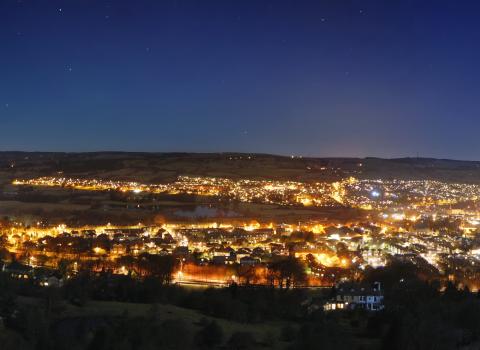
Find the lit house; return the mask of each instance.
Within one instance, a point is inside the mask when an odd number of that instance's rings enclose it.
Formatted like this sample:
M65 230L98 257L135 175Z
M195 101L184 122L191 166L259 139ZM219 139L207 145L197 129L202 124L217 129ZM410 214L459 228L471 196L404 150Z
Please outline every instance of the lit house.
M29 279L32 277L33 273L33 267L19 263L18 261L14 261L9 264L5 265L4 264L2 271L8 274L10 277L18 279Z
M384 303L383 305L384 298L380 283L376 281L372 286L368 285L353 283L344 283L337 286L336 292L336 296L325 304L324 307L325 311L362 308L371 311L378 311L384 309Z
M243 266L254 266L260 264L260 259L248 256L247 256L240 258L240 265Z

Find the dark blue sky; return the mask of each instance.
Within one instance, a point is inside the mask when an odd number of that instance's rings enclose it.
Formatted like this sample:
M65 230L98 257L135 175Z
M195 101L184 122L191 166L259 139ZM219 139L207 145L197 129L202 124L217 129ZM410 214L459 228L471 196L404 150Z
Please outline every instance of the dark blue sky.
M391 157L416 155L480 160L480 4L476 1L419 1L263 0L175 1L103 0L0 0L0 150L94 151L99 150L162 151L240 151L321 156L374 156Z

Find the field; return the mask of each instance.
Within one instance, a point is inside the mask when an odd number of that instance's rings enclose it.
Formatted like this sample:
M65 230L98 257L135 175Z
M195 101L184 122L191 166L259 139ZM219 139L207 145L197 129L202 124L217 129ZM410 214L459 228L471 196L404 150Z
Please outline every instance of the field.
M283 349L289 344L279 340L281 329L288 323L273 322L258 324L247 324L206 316L196 311L179 307L172 305L156 304L154 305L119 302L99 301L88 301L84 306L80 307L64 302L58 308L60 311L56 317L63 322L66 320L80 318L94 318L103 317L110 318L120 317L126 315L133 318L150 316L154 313L156 318L162 321L174 319L180 319L184 321L190 329L192 334L196 333L206 321L215 321L222 327L224 334L224 339L228 340L233 333L238 332L249 332L254 336L257 341L262 342L269 338L277 340L275 346L276 349ZM41 307L42 303L38 299L23 297L19 297L18 302L22 305L28 307ZM0 340L2 335L0 331Z
M298 329L299 325L295 323L279 322L249 323L240 323L204 315L196 311L167 304L154 304L156 305L119 302L101 301L89 301L85 305L80 307L64 302L58 308L56 318L62 322L73 319L83 318L87 319L104 318L114 318L127 315L132 318L153 316L160 321L179 319L183 320L190 330L193 335L207 322L215 321L220 325L224 333L224 339L228 340L233 333L238 332L248 332L252 334L258 343L256 348L287 349L291 343L281 340L281 333L283 328L288 325ZM356 329L352 327L348 321L343 321L342 323L345 330L353 336L359 348L372 349L378 349L379 345L378 340L359 337ZM19 304L28 307L43 307L44 303L37 299L26 297L18 297ZM0 331L0 338L11 341L13 334L6 334Z
M134 153L112 152L82 153L39 153L17 152L0 152L0 182L16 178L58 175L126 180L131 180L149 183L160 183L174 180L179 175L190 175L235 178L295 180L302 181L331 181L350 176L361 178L435 179L443 181L450 181L480 183L480 162L417 158L384 159L374 158L314 158L281 156L261 154L217 153L204 154L198 153Z
M266 222L293 222L313 220L347 220L362 217L362 212L344 208L283 207L275 205L248 203L220 203L209 197L156 196L155 200L147 199L112 198L111 193L80 191L58 188L19 189L9 184L16 178L33 178L41 176L57 176L127 180L145 183L163 183L173 181L181 175L225 177L235 179L241 178L290 180L310 182L333 181L352 176L358 178L434 179L455 182L480 183L480 162L408 158L402 159L308 158L255 154L223 153L204 154L190 153L123 153L119 152L79 153L42 153L0 152L0 209L3 215L13 217L28 216L34 222L43 216L53 223L62 223L67 220L76 225L89 224L87 218L99 223L111 222L121 224L152 223L158 215L170 221L189 220L175 215L180 210L191 210L200 205L211 206L234 213L239 220L253 219ZM209 220L198 216L195 220Z

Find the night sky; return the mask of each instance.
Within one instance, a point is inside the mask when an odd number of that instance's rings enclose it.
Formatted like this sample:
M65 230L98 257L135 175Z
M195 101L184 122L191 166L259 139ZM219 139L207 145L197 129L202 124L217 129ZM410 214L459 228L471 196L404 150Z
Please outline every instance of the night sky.
M480 1L434 0L324 1L200 0L194 1L90 0L0 0L0 150L77 151L117 150L134 151L237 151L318 156L369 156L392 157L415 156L480 160Z

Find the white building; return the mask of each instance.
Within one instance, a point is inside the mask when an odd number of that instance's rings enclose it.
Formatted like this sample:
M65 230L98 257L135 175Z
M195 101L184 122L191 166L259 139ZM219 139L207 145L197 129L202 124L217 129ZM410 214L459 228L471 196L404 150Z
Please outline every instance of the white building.
M378 311L384 309L384 303L383 305L384 298L380 283L376 281L372 286L354 283L343 283L337 286L337 292L335 297L324 305L324 310L328 311L337 310L361 308L371 311Z

